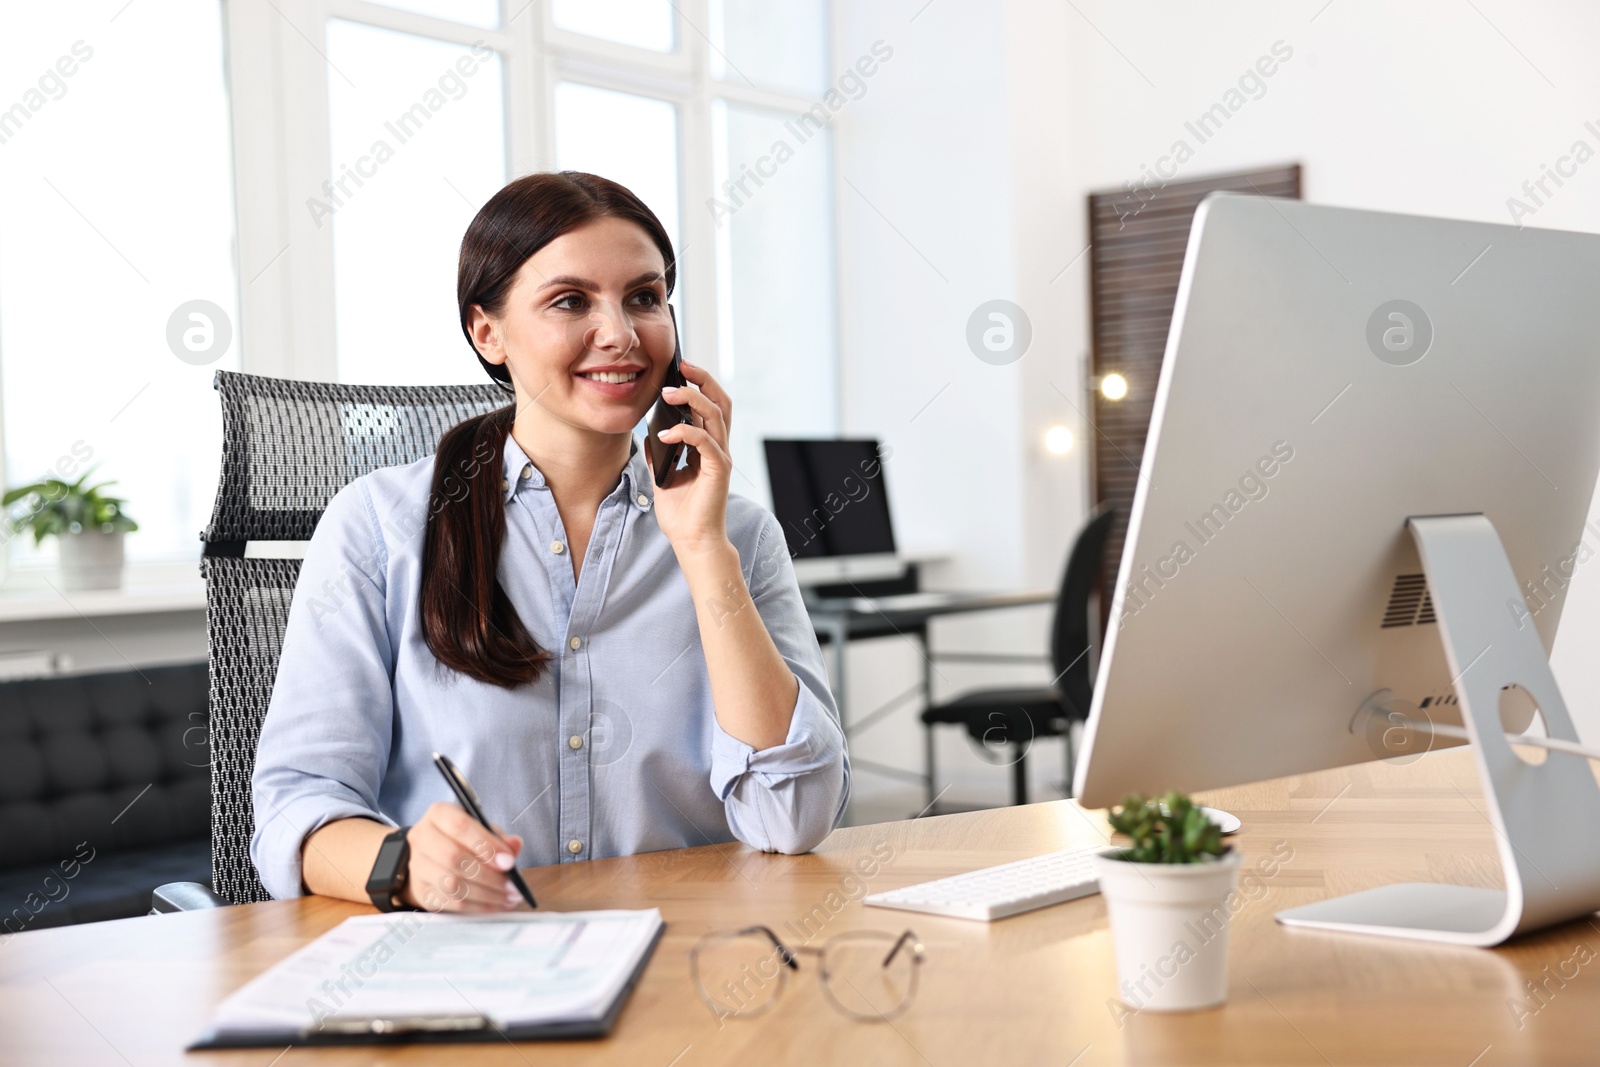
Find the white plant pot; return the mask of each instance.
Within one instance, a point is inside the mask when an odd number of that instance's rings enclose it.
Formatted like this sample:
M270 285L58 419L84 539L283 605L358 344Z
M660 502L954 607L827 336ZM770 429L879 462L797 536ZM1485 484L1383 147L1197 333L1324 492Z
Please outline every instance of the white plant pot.
M1119 998L1133 1010L1180 1011L1213 1007L1227 1000L1227 947L1232 903L1242 859L1238 849L1230 849L1223 857L1194 864L1137 863L1111 858L1116 852L1099 855L1095 861L1101 891L1108 910L1117 966Z
M121 588L124 562L124 531L107 532L98 530L59 534L59 564L64 588L71 590L110 589Z

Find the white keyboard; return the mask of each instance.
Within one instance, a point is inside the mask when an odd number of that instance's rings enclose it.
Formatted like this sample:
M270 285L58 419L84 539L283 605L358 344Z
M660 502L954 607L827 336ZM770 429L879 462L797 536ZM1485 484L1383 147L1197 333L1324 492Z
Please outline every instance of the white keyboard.
M864 904L946 916L990 921L1093 894L1099 889L1091 857L1108 849L1100 846L1089 846L1052 853L866 896Z

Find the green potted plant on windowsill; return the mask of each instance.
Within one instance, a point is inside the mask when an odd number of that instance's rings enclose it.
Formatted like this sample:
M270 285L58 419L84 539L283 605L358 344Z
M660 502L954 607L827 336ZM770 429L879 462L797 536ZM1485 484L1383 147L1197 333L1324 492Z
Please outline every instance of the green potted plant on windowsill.
M37 545L47 536L55 535L59 542L61 575L64 588L74 590L119 588L122 581L125 533L139 529L137 523L124 512L124 499L102 492L115 481L87 485L92 468L71 483L53 475L35 483L11 489L0 500L7 510L11 531L30 529Z
M1227 1000L1227 945L1231 895L1236 889L1241 859L1237 850L1222 843L1221 829L1185 795L1173 791L1158 799L1131 793L1108 816L1112 828L1130 838L1129 846L1112 849L1096 857L1097 874L1109 915L1118 972L1120 1000L1132 1010L1179 1011L1215 1006Z

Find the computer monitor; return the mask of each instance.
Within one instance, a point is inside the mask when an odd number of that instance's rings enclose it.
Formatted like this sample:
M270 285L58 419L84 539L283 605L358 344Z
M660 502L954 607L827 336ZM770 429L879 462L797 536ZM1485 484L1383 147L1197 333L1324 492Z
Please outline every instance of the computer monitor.
M870 439L765 439L764 444L774 514L782 526L800 583L813 584L899 577L905 567L896 552L878 441Z
M1551 734L1577 741L1546 659L1574 568L1600 545L1584 524L1600 464L1600 236L1334 208L1283 200L1212 193L1200 206L1191 230L1075 785L1084 806L1110 806L1129 791L1202 790L1411 753L1420 736L1393 723L1417 719L1467 725L1506 862L1508 893L1451 886L1386 887L1397 892L1328 902L1298 924L1480 944L1599 905L1600 864L1550 858L1575 846L1538 841L1536 804L1560 801L1573 830L1595 837L1581 850L1600 858L1600 795L1582 758L1553 754L1534 774L1507 746L1500 722L1519 731L1531 715L1531 692ZM1514 868L1517 850L1545 873ZM1561 882L1560 898L1530 880Z

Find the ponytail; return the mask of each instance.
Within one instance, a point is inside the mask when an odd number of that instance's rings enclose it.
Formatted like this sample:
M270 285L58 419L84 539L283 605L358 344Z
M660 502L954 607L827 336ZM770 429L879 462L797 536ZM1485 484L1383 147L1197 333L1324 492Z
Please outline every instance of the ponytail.
M458 423L441 437L435 459L424 543L420 601L423 636L430 650L444 666L491 685L512 688L538 680L546 670L552 654L540 649L521 621L496 575L506 524L502 472L505 441L514 420L515 404Z

